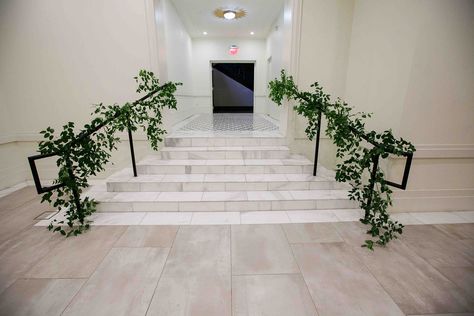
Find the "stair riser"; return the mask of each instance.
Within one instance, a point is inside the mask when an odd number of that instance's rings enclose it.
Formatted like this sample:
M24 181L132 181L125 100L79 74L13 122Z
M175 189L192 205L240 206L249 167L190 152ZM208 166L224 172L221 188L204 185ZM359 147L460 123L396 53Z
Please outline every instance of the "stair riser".
M187 192L232 191L264 191L268 190L272 191L287 190L317 190L342 189L345 187L341 184L333 181L297 181L293 182L205 182L119 182L111 182L107 183L107 190L110 192Z
M264 137L240 138L205 138L183 137L181 138L165 138L165 145L168 147L206 147L239 146L282 146L286 144L286 138L268 138Z
M169 151L165 152L162 151L157 154L162 159L214 159L212 160L221 159L285 159L290 158L291 154L288 150L263 150L259 151L195 151L185 152L177 151L173 152Z
M97 212L177 212L175 211L188 212L243 211L265 211L286 210L284 211L299 210L330 209L349 209L357 207L356 202L345 199L321 199L317 200L303 200L281 201L217 201L195 202L103 202L98 204L97 208Z
M205 165L161 165L138 165L137 170L139 174L292 174L311 173L313 168L311 165L303 165L305 166L297 165L293 166L289 165L271 165L273 166L257 165L246 166L238 165L232 166L218 165L213 165L209 166Z

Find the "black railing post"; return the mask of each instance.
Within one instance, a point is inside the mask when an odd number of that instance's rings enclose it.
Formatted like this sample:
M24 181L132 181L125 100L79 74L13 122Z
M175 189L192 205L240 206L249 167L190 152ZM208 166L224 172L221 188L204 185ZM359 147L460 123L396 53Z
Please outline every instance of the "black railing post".
M132 132L130 124L130 121L128 121L128 135L130 148L132 164L133 171L134 177L137 177L137 173L136 162L135 158L133 141Z
M367 201L367 208L368 210L369 209L372 202L372 198L375 184L375 178L377 173L379 161L379 156L378 154L372 157L372 159L373 165L370 178L369 180L369 184L370 190L369 195ZM367 218L367 210L366 210L365 218Z
M318 118L318 124L316 136L315 153L314 161L313 176L316 176L317 170L317 166L319 151L320 138L321 122L321 111L319 111Z
M76 206L76 209L79 213L81 209L82 208L80 200L80 196L79 192L77 188L77 185L74 173L73 172L72 164L68 157L66 161L67 169L68 169L68 173L70 180L74 182L74 187L73 185L72 189L74 200L74 202Z

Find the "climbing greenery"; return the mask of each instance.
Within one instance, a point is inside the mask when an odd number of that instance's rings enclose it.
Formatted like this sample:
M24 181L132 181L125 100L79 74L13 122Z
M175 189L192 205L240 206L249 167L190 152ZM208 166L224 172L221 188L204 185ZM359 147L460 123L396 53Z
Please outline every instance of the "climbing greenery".
M406 153L412 153L416 150L411 143L403 139L396 139L390 129L381 133L365 131L365 119L372 115L360 112L354 113L352 108L339 99L332 101L330 97L317 82L311 85L312 92L300 91L290 75L288 77L283 69L280 78L269 82L270 98L280 106L284 98L295 101L294 110L309 121L305 131L310 141L315 137L318 127L318 116L321 114L325 116L327 121L326 133L332 140L337 147L336 156L339 162L336 167L336 181L349 183L352 187L349 193L349 198L358 202L360 206L366 213L359 221L370 226L367 232L372 238L365 241L363 246L372 250L375 244L383 246L402 233L403 225L390 219L387 209L392 203L391 196L392 192L385 181L383 172L378 166L373 177L368 177L379 157L386 158L391 154L400 156Z
M48 202L56 208L66 210L64 219L56 219L49 225L48 229L66 236L76 235L80 234L89 228L91 221L86 218L96 211L97 201L88 197L81 198L82 191L89 186L88 178L101 172L111 156L111 152L116 149L120 139L116 133L129 130L134 131L141 129L145 131L152 148L156 151L165 131L162 127L162 108L176 109L177 103L174 93L180 83L168 82L160 86L159 81L151 71L140 70L138 76L134 78L138 84L137 93L141 93L145 96L132 103L106 105L102 103L94 105L91 122L83 126L82 130L77 132L74 122L68 122L58 134L51 126L40 132L45 139L39 143L39 153L44 154L55 154L59 157L56 162L59 169L58 177L53 184L64 184L56 190L42 194L42 202Z

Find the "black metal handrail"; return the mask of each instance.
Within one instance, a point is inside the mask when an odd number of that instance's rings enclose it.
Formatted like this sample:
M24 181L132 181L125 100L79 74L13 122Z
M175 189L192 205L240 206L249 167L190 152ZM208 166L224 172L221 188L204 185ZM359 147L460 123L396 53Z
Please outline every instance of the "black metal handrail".
M397 155L398 156L403 156L407 157L404 169L402 181L400 184L388 180L384 180L385 184L394 187L405 190L407 186L408 179L413 157L413 152L404 152L400 153L389 150L387 150L388 153ZM321 119L321 115L322 111L319 111L318 116L317 122L317 126L315 152L314 165L313 172L313 176L316 176L320 142ZM371 175L369 181L372 194L368 197L367 205L371 204L375 181L376 172L379 164L380 155L376 154L373 158L372 156L373 164ZM368 138L368 136L364 134L360 135L356 130L349 126L351 132L358 134L363 139L375 147L382 147L382 145Z
M58 183L51 186L42 186L36 164L36 160L38 160L59 155L76 145L76 144L89 137L96 132L118 118L122 114L121 111L117 111L113 116L105 120L91 130L85 130L79 133L77 137L64 146L62 150L46 154L41 154L29 156L28 160L37 192L39 194L49 192L62 187L66 184L62 183ZM132 131L129 119L128 124L128 134L130 149L132 165L134 177L137 177L137 173L135 156L133 142ZM147 94L134 102L130 105L133 106L149 98L161 90L166 84L163 85ZM76 206L80 209L79 195L78 191L74 187L73 192L76 201ZM75 179L71 165L69 161L68 171L71 179Z

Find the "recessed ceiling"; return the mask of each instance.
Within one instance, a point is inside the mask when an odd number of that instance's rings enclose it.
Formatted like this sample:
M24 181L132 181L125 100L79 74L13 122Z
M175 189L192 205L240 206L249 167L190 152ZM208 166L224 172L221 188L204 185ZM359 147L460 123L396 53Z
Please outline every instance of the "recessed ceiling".
M266 38L273 24L283 9L284 0L237 0L233 1L205 0L171 0L177 11L190 36L194 38L201 37L225 37ZM228 20L217 18L214 14L214 10L219 9L225 9L236 10L243 9L246 13L245 17L233 20ZM207 35L202 34L207 31ZM254 31L254 35L249 34Z

